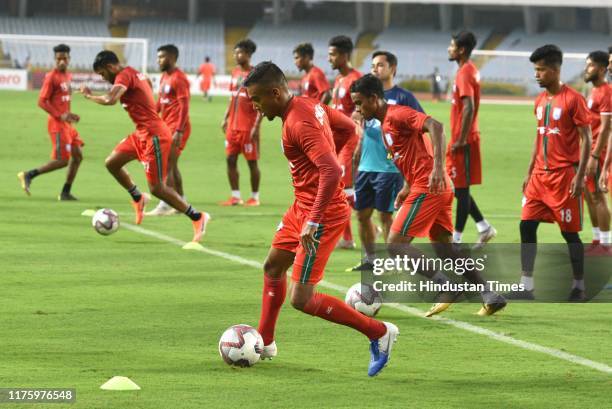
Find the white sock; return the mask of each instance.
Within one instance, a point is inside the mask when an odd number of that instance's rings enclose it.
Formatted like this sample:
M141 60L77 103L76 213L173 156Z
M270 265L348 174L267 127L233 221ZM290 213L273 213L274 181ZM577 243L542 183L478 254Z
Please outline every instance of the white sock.
M453 231L453 242L456 243L461 243L462 239L462 232Z
M490 228L490 224L489 223L486 219L484 219L481 221L476 223L476 226L478 233L482 233L486 231Z
M231 196L234 198L240 199L241 197L241 195L239 190L232 190L231 192Z
M600 239L600 233L601 235L600 228L598 227L593 227L592 230L592 235L593 241L599 241Z
M443 284L449 281L447 276L440 272L436 272L434 276L430 279L432 280L437 284Z
M572 288L574 289L576 288L580 290L585 290L585 288L584 279L576 280L575 278L573 281Z
M609 231L600 231L600 243L604 245L608 245L612 244L612 233Z
M256 200L259 200L259 192L252 192L251 195L252 198Z
M524 274L521 278L520 283L524 285L525 290L529 291L533 291L534 287L534 281L533 277L524 276Z

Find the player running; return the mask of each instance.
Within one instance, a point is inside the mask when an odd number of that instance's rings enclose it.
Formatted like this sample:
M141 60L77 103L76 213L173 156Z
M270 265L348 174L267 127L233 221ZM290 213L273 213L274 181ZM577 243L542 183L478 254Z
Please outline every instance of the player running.
M192 242L199 242L204 233L210 217L208 213L200 212L184 201L176 191L166 185L165 181L172 141L171 131L158 115L150 83L146 76L129 66L125 67L121 65L115 53L111 51L101 51L97 55L93 64L93 70L113 86L105 95L94 96L87 87L83 86L81 90L85 98L101 105L113 105L120 102L136 126L136 130L120 142L106 160L106 167L115 178L131 195L135 212L135 224L141 224L144 214L144 209L148 199L145 194L141 193L123 166L135 159L143 163L149 188L152 194L167 203L180 212L186 214L192 221L194 233Z
M382 82L372 74L368 74L354 82L350 91L358 113L366 120L377 119L382 125L382 138L386 148L404 177L404 186L395 199L395 207L399 209L388 238L388 249L392 256L396 255L412 257L421 257L422 252L410 245L415 237L429 237L438 256L445 258L454 258L458 257L452 245L452 204L453 198L452 183L444 170L444 159L443 155L445 139L442 124L429 116L406 106L390 105L385 100ZM475 269L464 273L465 278L472 283L484 285L485 290L480 293L484 303L478 315L491 315L505 307L506 303L503 297L490 290L489 286ZM459 294L443 294L441 302L435 304L426 315L430 316L445 311ZM441 272L420 270L419 272L437 282L444 283L449 279ZM431 140L423 135L426 132L430 134Z
M389 234L393 220L394 202L396 197L403 185L403 178L400 172L388 155L382 139L381 124L376 118L365 122L362 136L355 154L355 165L358 170L355 185L355 204L359 225L359 235L366 255L359 266L354 267L352 271L372 270L375 255L376 227L372 221L372 216L375 208L378 212L385 242ZM423 112L422 108L412 93L398 86L393 83L398 64L396 56L388 51L375 51L372 57L372 74L381 80L383 84L385 101L390 105L399 105L408 106L415 110Z
M38 106L48 113L47 127L52 146L51 161L35 169L19 172L17 176L23 189L28 196L31 194L30 187L33 179L39 175L57 170L68 166L65 183L57 200L62 201L72 201L78 199L71 194L71 188L83 158L82 153L83 142L72 124L79 121L79 116L71 112L71 85L72 75L68 70L70 59L70 47L64 44L59 44L53 48L55 63L55 68L46 74L38 101Z
M608 142L611 126L612 104L612 89L606 80L607 69L609 57L608 53L604 51L594 51L587 56L584 78L585 82L591 82L593 86L587 105L592 113L591 118L592 141L591 156L587 164L586 172L587 176L585 196L593 230L592 246L584 254L591 255L603 255L610 254L610 247L612 240L610 229L610 213L605 192L599 188L599 180L604 168Z
M283 72L272 62L264 62L257 65L244 82L255 108L270 120L280 116L283 122L282 139L283 151L289 162L295 195L295 201L283 216L264 265L264 283L261 318L258 329L262 336L265 345L261 358L271 358L277 355L274 331L278 315L285 299L287 283L286 272L293 264L292 277L293 284L290 297L292 306L299 310L335 323L345 325L360 331L370 339L371 358L368 370L368 376L376 376L387 363L399 330L394 324L382 322L366 316L351 308L341 300L316 291L316 285L322 279L325 266L350 216L350 210L342 189L342 171L336 158L331 127L337 128L342 127L354 131L355 125L350 119L310 98L291 96Z
M591 148L590 114L586 102L581 94L561 82L560 75L563 53L556 45L545 45L535 50L530 57L530 61L534 64L535 78L541 88L546 89L536 98L534 111L537 121L537 131L535 143L527 173L523 186L524 198L520 225L522 274L521 282L526 290L509 294L509 298L518 299L534 299L534 288L533 273L536 254L537 230L540 222L557 223L568 246L574 279L568 301L580 302L585 300L584 267L584 247L578 233L582 227L582 197L586 167Z
M353 82L362 76L360 72L352 67L350 60L353 49L353 42L349 37L341 35L332 38L329 42L328 55L328 59L331 65L332 69L340 71L335 79L332 94L332 108L337 109L350 118L355 108L354 104L350 96L350 88ZM345 187L345 192L349 199L350 204L353 205L355 193L353 187L353 175L352 171L353 163L353 156L359 141L357 135L355 139L346 143L342 150L337 151L338 159L343 171L343 180ZM350 219L349 218L342 238L338 244L338 248L351 249L356 247L353 239Z
M190 84L188 78L182 70L176 66L179 53L178 48L171 44L160 46L157 50L158 65L162 74L160 81L159 92L157 103L157 110L161 115L162 119L170 129L172 134L172 142L168 165L168 173L166 185L174 190L185 200L181 174L178 167L178 160L189 138L191 131L191 126L189 118ZM158 205L150 212L145 214L149 216L160 216L176 214L176 210L161 200Z
M489 224L482 214L470 192L470 186L481 184L482 177L480 143L480 135L478 123L478 116L480 97L480 75L475 65L470 59L471 54L476 45L477 40L473 33L467 31L463 31L452 37L448 50L449 60L457 62L459 68L456 75L453 91L450 120L451 124L451 137L446 154L446 169L454 184L457 206L453 239L454 243L461 243L464 229L469 215L474 219L479 234L475 247L479 248L495 237L497 233L495 228Z
M256 44L249 39L238 41L234 48L234 57L237 65L232 71L230 89L232 95L221 126L226 138L225 144L226 148L228 178L231 189L231 197L226 201L221 203L222 206L235 206L245 204L247 206L260 206L259 196L260 174L258 163L260 148L260 129L261 117L253 108L252 104L242 83L252 69L250 62L253 54L256 50ZM239 173L237 164L238 156L241 152L244 156L249 166L251 181L251 197L244 203L239 190Z
M313 47L309 42L297 45L293 51L294 63L298 70L306 72L300 82L301 95L316 99L326 105L331 99L330 85L323 71L313 63L314 53Z
M210 57L206 56L204 62L199 66L198 72L200 76L200 88L203 94L204 99L207 99L210 103L212 100L212 96L209 95L209 91L212 84L214 84L216 72L216 68L214 64L210 62Z

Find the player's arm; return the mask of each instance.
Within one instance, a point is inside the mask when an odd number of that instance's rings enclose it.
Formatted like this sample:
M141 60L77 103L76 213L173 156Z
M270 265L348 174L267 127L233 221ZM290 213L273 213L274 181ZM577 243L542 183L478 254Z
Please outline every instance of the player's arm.
M474 117L474 98L471 96L463 96L461 98L463 106L462 112L461 129L459 140L450 147L452 152L462 148L467 145L467 141L472 125Z
M408 196L410 192L410 187L406 180L404 180L402 189L399 191L395 199L394 203L394 207L396 210L400 208L403 203Z
M323 92L320 98L320 102L326 105L328 105L330 102L332 98L332 94L330 89L326 90L328 91Z
M590 125L578 126L577 128L581 138L581 152L579 165L575 176L571 184L570 191L571 198L578 197L582 194L584 186L584 181L586 170L586 166L590 156L590 152L592 143L592 139Z
M594 147L588 162L586 171L587 175L592 176L596 175L600 159L602 155L605 155L604 148L609 138L608 137L610 130L610 122L611 114L600 114L600 118L601 124L600 130L599 137Z
M91 91L88 87L84 86L81 87L80 91L84 96L85 98L94 102L101 105L115 105L120 99L122 95L126 92L127 88L122 85L114 85L108 93L101 95L93 95Z
M39 95L38 102L38 106L54 118L61 121L70 122L79 122L79 116L70 112L61 112L52 104L51 99L53 91L53 85L50 77L46 77Z
M612 131L608 131L608 138L607 150L605 159L601 175L599 181L599 186L602 191L607 192L608 190L609 169L612 164ZM604 136L600 135L600 138Z
M187 80L183 81L179 80L176 84L176 89L177 101L179 108L179 114L178 127L174 130L173 139L173 143L175 147L179 147L183 137L189 114L189 110L190 92L189 94L190 85Z
M260 131L261 123L263 119L263 115L261 113L257 112L257 116L250 134L252 140L257 148L259 154L260 146Z
M446 174L444 168L444 159L445 137L442 123L428 116L423 125L422 132L428 132L432 141L433 151L433 168L429 178L429 184L430 192L435 194L443 192L447 188L446 183Z
M354 111L351 117L355 127L355 130L358 136L358 141L353 157L353 169L357 170L359 166L361 155L363 140L364 137L363 126L364 121L362 116L356 111Z

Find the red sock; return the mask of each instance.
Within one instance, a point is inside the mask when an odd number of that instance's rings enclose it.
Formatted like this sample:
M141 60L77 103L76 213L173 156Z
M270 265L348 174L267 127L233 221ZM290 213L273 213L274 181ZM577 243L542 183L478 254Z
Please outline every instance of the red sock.
M315 293L304 307L303 311L311 315L319 317L332 322L350 327L359 331L365 335L370 339L376 339L380 338L386 333L387 329L382 322L366 316L358 312L350 307L342 301L338 299L322 293Z
M343 239L346 241L353 241L353 238L351 226L350 220L346 225L343 234Z
M272 278L264 274L264 281L261 314L259 324L258 331L262 336L265 345L269 345L274 339L274 332L279 313L285 299L287 286L286 276L284 275L280 278Z

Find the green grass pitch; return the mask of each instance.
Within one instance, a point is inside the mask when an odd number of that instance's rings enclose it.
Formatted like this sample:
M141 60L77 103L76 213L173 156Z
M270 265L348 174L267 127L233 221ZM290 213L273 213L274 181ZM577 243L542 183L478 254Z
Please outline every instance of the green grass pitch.
M400 408L609 408L612 374L385 307L379 317L398 324L402 332L389 365L378 378L367 378L368 342L358 332L298 313L286 304L277 327L278 358L247 369L231 369L220 358L216 348L219 336L230 324L258 324L262 271L205 253L184 251L177 245L123 228L108 238L97 234L81 211L99 206L114 208L128 224L133 221L128 196L104 169L104 158L133 127L122 108L97 106L74 94L73 110L82 116L78 129L85 142L84 161L72 191L81 200L72 204L55 201L64 181L64 170L34 179L31 198L23 195L15 173L41 165L49 157L50 145L46 131L46 115L36 105L36 93L0 93L2 142L0 153L0 238L2 277L0 304L0 387L76 387L77 403L70 405L37 405L52 408L224 408L228 407L315 408L395 407ZM227 99L218 97L211 105L193 97L191 108L193 133L180 163L188 199L198 208L208 211L213 218L203 242L206 247L262 263L281 216L292 200L289 171L280 149L280 121L263 123L261 208L222 208L216 204L229 195L225 171L223 136L219 128ZM496 332L612 366L612 313L610 305L512 304L498 317L476 317L477 304L454 305L444 316ZM472 190L484 214L499 230L498 242L517 243L522 183L536 127L531 106L483 106L480 113L484 158L484 184ZM359 260L359 251L336 251L332 256L326 274L327 281L347 288L360 278L343 270ZM191 225L185 216L145 219L142 228L184 241L191 239ZM114 374L128 376L143 388L136 392L105 392L98 387ZM423 104L429 113L448 124L449 104ZM561 239L555 226L541 226L539 236L542 242L555 242ZM141 188L146 191L143 168L135 161L128 168ZM241 186L244 198L249 194L248 169L241 158ZM467 241L475 239L475 226L470 220L467 227ZM588 220L583 238L590 241ZM327 288L323 290L340 297L345 295Z

